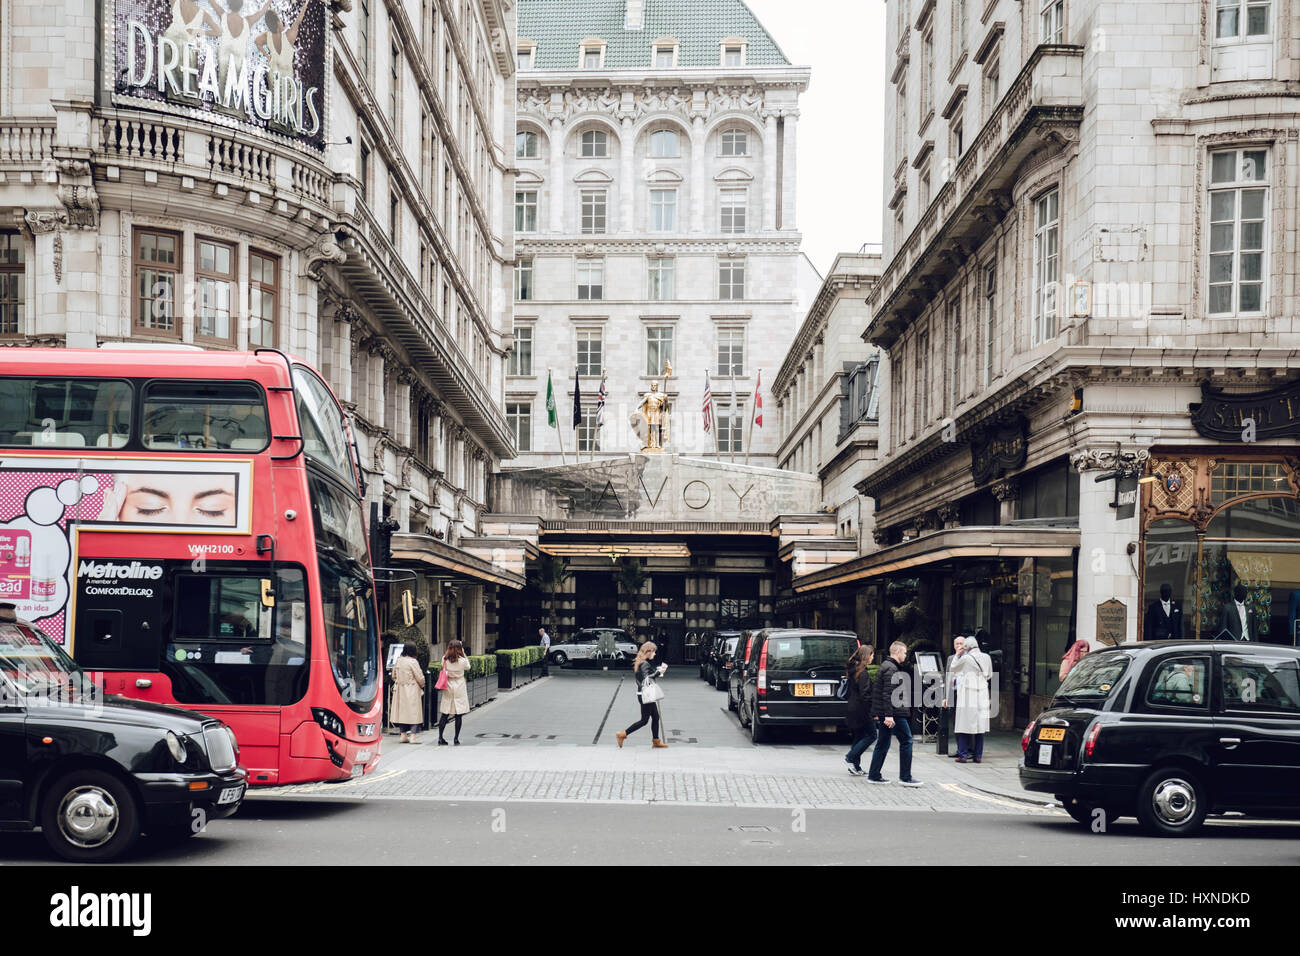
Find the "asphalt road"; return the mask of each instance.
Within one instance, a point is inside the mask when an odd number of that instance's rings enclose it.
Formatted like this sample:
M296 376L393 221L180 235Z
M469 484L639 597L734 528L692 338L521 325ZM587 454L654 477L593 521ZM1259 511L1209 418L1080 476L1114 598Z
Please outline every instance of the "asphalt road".
M1132 821L1119 821L1108 834L1091 834L1061 815L1032 817L998 810L944 813L891 810L808 811L690 806L624 806L542 803L457 802L258 797L248 801L235 818L218 822L182 845L159 846L146 839L129 862L138 864L265 865L584 865L743 865L750 864L849 865L931 864L1178 867L1193 865L1293 865L1300 861L1300 825L1238 822L1211 824L1196 838L1177 840L1144 837ZM0 836L6 864L54 864L38 834Z

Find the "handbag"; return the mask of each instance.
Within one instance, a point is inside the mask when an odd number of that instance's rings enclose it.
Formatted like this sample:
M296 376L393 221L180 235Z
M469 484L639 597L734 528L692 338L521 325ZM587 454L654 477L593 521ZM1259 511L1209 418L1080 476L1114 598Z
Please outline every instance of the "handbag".
M445 690L448 685L448 674L445 668L440 668L439 675L435 685L435 689L440 690Z
M641 696L642 703L654 703L664 699L664 692L653 678L648 678L642 683Z

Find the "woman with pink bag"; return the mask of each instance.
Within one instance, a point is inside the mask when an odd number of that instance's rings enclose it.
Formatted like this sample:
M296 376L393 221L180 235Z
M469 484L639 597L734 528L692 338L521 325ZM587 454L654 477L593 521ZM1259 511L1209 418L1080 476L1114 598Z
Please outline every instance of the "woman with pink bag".
M462 715L469 711L466 674L471 665L460 641L454 640L449 643L448 649L442 660L441 671L436 686L440 691L439 704L440 716L438 728L439 734L438 745L448 745L443 732L450 716L455 716L454 745L460 745L459 737L462 729Z

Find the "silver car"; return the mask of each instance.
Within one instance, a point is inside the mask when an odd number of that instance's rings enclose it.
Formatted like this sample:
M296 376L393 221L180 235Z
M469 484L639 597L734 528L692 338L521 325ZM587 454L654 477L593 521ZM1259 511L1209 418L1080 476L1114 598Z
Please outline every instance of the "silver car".
M620 628L588 628L580 631L569 641L552 646L549 656L551 662L561 666L569 662L582 660L619 662L634 659L638 648L626 631Z

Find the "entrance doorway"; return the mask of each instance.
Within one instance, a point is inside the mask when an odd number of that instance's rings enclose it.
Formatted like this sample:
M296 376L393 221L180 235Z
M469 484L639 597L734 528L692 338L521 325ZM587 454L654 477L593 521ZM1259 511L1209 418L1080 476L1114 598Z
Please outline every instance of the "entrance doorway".
M591 572L578 572L574 575L575 583L575 593L578 597L575 610L575 622L578 629L598 627L619 627L617 584L613 573Z

